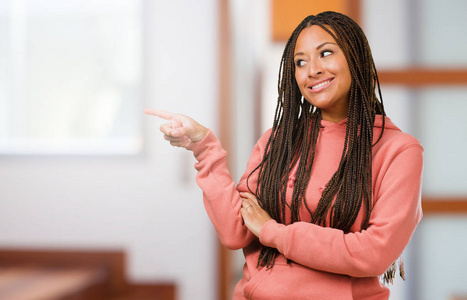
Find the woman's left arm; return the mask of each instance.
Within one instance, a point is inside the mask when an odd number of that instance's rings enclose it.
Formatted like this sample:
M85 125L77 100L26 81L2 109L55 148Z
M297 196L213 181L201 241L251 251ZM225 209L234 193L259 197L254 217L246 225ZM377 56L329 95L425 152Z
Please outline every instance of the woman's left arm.
M381 275L399 257L409 241L416 227L422 216L421 203L421 183L423 164L423 148L418 144L414 144L407 147L393 158L390 165L385 173L377 194L377 198L371 213L369 227L364 231L345 234L340 230L304 222L297 222L287 226L272 220L267 221L260 229L259 234L260 241L263 245L276 248L286 257L295 262L311 268L334 273L345 274L356 277L364 277ZM245 220L246 226L250 223Z

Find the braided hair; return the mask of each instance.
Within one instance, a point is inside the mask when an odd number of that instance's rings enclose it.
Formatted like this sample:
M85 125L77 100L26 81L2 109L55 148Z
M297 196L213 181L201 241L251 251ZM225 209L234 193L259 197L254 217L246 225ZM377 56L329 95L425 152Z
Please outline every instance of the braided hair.
M362 225L362 230L368 227L372 203L372 162L373 128L376 113L383 115L383 130L385 115L379 83L369 44L361 28L350 18L340 13L328 11L315 15L311 15L304 19L293 32L285 47L280 65L278 85L278 100L271 135L266 145L262 161L252 173L258 171L258 184L254 193L263 209L276 221L285 224L300 221L300 207L304 206L311 215L311 223L339 229L348 234L363 204L365 211L365 216ZM295 78L294 52L297 39L302 30L314 25L319 26L331 35L345 55L351 73L351 84L349 94L349 108L344 147L338 167L326 186L314 212L306 204L305 193L310 178L320 126L321 110L303 99ZM279 252L274 248L263 246L258 259L258 266L272 267ZM290 204L286 202L287 181L292 168L298 162L295 183ZM290 220L286 220L286 209L291 213ZM375 92L376 86L378 90L378 98Z

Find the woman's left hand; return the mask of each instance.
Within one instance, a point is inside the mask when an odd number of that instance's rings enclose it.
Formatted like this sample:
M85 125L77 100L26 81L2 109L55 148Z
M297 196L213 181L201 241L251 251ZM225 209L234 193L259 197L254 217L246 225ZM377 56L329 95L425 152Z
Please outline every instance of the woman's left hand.
M240 211L246 226L253 234L259 238L260 231L266 222L272 219L268 213L259 206L257 199L253 194L245 192L241 192L240 195L243 199L242 203L242 207Z

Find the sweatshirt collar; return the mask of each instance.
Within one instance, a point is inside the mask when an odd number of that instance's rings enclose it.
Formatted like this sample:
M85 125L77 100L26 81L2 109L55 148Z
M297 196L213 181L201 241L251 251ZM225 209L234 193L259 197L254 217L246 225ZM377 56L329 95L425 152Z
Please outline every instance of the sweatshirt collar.
M347 124L348 118L346 118L336 123L330 121L322 120L321 121L320 128L330 128L332 127L337 128L341 128L345 129ZM385 119L385 129L392 129L400 131L400 129L392 122L390 118L386 116ZM383 116L381 115L376 115L375 118L374 127L378 128L382 128L383 122Z
M345 128L347 123L348 118L346 118L336 123L330 121L322 120L321 121L321 126L319 127L323 128L336 127L341 127Z

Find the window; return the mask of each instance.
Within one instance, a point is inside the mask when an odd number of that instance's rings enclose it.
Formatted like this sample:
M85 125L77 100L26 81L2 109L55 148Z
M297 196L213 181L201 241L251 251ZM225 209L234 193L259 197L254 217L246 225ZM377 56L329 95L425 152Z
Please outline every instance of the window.
M142 38L141 5L140 1L126 0L111 1L99 0L42 1L38 0L9 0L0 2L0 38L2 42L0 49L0 154L136 154L141 150L142 144L140 113L141 109L142 55Z

